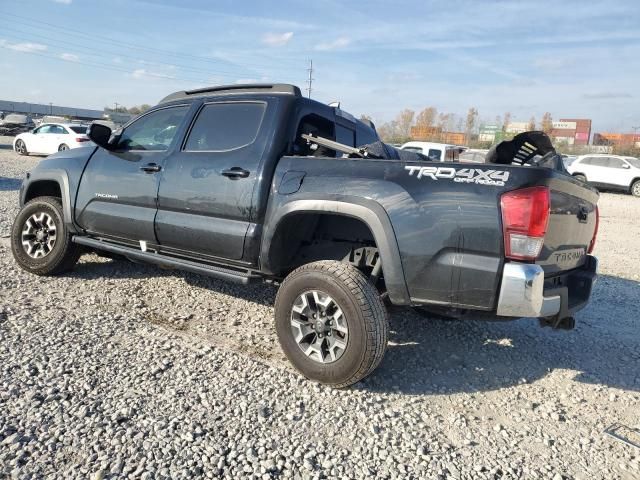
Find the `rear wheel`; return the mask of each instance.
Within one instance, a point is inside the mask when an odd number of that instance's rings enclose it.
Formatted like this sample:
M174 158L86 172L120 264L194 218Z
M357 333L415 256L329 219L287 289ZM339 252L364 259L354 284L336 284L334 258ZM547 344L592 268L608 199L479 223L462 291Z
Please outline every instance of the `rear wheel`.
M581 174L577 174L573 177L581 181L586 183L587 182L587 178L583 175Z
M71 236L64 223L62 205L60 199L55 197L38 197L25 204L15 219L11 232L12 251L14 258L20 267L29 272L39 275L54 275L72 269L81 254L81 248L71 242Z
M20 140L17 140L14 147L16 152L20 155L28 155L28 153L25 142L23 140L19 139Z
M277 294L275 305L276 330L280 344L285 354L297 370L309 379L338 387L348 386L368 376L380 363L386 349L388 334L388 314L377 290L368 280L366 276L352 265L336 261L320 261L305 265L295 270L284 280Z
M64 144L62 144L58 147L58 151L64 151L69 150L69 149L68 145Z
M640 197L640 180L636 180L632 185L631 188L631 192L633 196Z

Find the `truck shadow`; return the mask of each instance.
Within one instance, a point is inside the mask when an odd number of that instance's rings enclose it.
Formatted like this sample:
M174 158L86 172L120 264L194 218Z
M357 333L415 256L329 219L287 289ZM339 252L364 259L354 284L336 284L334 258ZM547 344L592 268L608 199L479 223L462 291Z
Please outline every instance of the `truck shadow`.
M6 177L0 176L0 191L12 191L19 190L22 183L21 179Z
M501 322L473 320L448 321L424 317L409 309L394 308L391 312L391 330L388 349L382 363L372 375L352 388L359 390L419 395L467 393L497 390L535 381L558 369L569 370L574 381L640 392L640 302L640 282L602 275L595 286L591 304L576 315L577 326L574 331L557 331L539 327L537 320L529 319ZM79 264L70 276L90 280L94 278L133 279L167 276L179 277L191 286L212 291L273 308L277 288L267 285L236 285L206 277L174 270L164 270L154 266L134 264L125 260L96 262L90 260ZM247 346L241 351L252 354L248 339L238 338L238 343ZM278 345L274 329L270 334L269 345ZM265 319L265 325L272 325L271 320ZM240 330L237 335L242 336L245 330Z
M640 306L637 301L640 296L640 282L602 275L595 287L591 303L576 315L577 326L575 331L557 331L539 327L537 320L525 319L509 322L494 322L467 320L449 321L425 318L415 313L393 312L389 347L382 363L375 373L355 388L371 391L416 394L450 394L464 392L468 393L495 390L524 383L531 383L557 369L572 370L573 381L629 390L640 391Z

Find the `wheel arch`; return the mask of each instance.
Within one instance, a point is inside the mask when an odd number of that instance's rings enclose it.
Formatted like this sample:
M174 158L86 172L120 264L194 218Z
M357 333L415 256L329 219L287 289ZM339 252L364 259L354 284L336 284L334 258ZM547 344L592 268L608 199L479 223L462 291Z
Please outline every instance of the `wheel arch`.
M20 195L20 206L35 198L43 196L54 196L61 199L63 210L64 221L70 231L76 231L73 221L68 174L64 171L50 170L48 171L39 171L31 173L23 183Z
M300 216L319 217L328 215L332 216L349 218L362 224L368 229L378 250L381 261L386 287L391 301L398 305L407 305L411 303L405 280L400 254L391 222L382 206L374 202L366 202L359 198L350 200L293 200L281 206L267 221L261 248L261 266L264 271L276 275L283 272L277 263L282 245L278 245L278 240L295 219Z

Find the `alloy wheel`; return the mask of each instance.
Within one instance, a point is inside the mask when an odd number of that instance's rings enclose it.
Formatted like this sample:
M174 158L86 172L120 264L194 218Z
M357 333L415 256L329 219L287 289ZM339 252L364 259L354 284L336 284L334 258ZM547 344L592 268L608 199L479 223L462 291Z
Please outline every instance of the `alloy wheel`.
M23 227L21 235L21 240L24 251L32 258L36 259L45 257L51 252L55 245L57 238L57 229L54 220L48 213L42 212L38 212L30 216L26 221Z
M327 294L317 289L305 292L298 296L292 307L291 316L291 330L296 342L303 353L316 362L325 364L335 362L344 354L348 343L348 326L342 310L335 300Z

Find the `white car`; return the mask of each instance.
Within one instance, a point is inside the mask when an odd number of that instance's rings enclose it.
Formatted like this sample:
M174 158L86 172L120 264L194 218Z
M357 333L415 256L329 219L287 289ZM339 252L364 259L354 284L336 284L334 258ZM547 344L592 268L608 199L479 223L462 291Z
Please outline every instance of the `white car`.
M454 145L439 143L416 141L411 141L402 145L399 149L420 153L428 157L431 161L448 162L454 162L458 161L458 155L467 148Z
M21 155L38 154L48 155L56 152L84 146L96 146L86 135L87 125L60 123L43 123L32 131L23 133L16 136L13 143L13 147L16 152Z
M604 189L621 190L629 192L635 196L640 198L640 159L632 157L602 154L581 155L567 167L568 172L577 178Z

